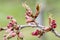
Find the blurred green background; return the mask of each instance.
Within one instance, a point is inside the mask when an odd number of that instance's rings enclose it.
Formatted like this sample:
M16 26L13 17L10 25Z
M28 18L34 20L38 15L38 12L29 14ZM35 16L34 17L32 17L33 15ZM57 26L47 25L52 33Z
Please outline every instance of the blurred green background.
M24 15L25 17L24 13L25 15L25 10L22 6L22 2L25 2L26 1L26 2L31 8L34 13L35 11L35 6L36 2L40 1L39 0L0 0L0 27L5 27L7 25L8 21L6 18L6 16L11 15L12 16L17 20L18 24L26 24L25 22L25 18ZM52 13L57 22L57 28L56 29L59 33L60 31L60 26L59 28L60 24L59 26L60 22L59 23L60 19L60 0L42 0L46 2L46 9L45 7L43 18L44 16L44 25L47 26L48 26L48 13ZM31 35L31 32L35 30L35 28L27 27L29 28L25 28L20 31L23 32L24 36L24 40L38 40L40 39ZM56 37L53 33L49 32L45 34L46 38L45 36L45 40L60 40L60 38ZM0 34L0 40L3 40L3 36L5 32L6 31L1 31ZM9 39L11 40L17 40L17 38L15 37L13 38ZM28 30L28 31L27 32L27 30Z

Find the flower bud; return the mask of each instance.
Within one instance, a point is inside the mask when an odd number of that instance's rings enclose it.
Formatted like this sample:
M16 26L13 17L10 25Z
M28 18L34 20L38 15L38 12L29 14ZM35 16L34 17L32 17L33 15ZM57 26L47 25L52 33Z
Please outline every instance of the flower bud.
M32 32L33 37L34 36L38 36L39 34L39 30L37 29L36 31Z
M56 26L56 21L54 20L52 20L51 26L52 28L56 28L57 24Z
M16 21L15 19L14 19L12 19L11 22L13 25L18 23Z
M12 19L14 17L10 16L7 16L7 19Z

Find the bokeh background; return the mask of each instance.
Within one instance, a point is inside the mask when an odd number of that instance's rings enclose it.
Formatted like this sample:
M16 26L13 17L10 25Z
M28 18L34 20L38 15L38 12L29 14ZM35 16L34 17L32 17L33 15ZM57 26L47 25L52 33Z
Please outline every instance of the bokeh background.
M25 2L26 1L26 2L31 8L34 13L35 11L35 7L37 2L41 3L40 2L40 0L4 0L0 0L0 27L6 27L6 26L8 22L8 19L7 21L6 16L11 15L12 16L17 20L18 24L26 24L25 21L25 16L24 13L25 15L25 10L22 6L22 2ZM43 25L48 26L48 13L54 14L53 15L53 16L56 20L57 24L57 28L54 30L58 30L56 31L60 32L60 0L43 0L41 1L45 2L45 7L43 15L44 20L42 21L44 21L43 24ZM24 40L40 40L40 39L31 35L31 32L35 30L35 28L27 27L29 28L25 28L20 31L23 32L24 36ZM45 34L45 38L41 39L41 40L45 39L46 40L60 40L60 38L56 37L53 33L49 32ZM1 31L0 34L0 40L3 40L3 36L5 32L6 31ZM9 39L12 40L17 40L17 35L16 37ZM27 30L28 30L28 31L27 32Z

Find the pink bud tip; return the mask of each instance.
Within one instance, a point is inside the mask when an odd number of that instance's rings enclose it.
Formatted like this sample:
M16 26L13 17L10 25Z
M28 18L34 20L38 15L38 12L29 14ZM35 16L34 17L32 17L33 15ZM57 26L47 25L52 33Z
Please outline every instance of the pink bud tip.
M56 21L54 20L52 20L52 25L51 26L52 28L56 28L57 26Z

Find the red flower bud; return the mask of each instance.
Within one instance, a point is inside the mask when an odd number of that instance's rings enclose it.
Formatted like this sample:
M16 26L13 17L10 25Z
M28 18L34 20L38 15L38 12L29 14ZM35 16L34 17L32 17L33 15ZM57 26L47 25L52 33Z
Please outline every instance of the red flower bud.
M38 36L39 34L39 30L37 29L36 31L32 32L33 37L34 36Z
M51 26L52 28L56 28L57 24L56 26L56 21L54 20L52 20Z
M12 19L14 17L10 16L7 16L7 19Z
M9 28L13 27L13 25L14 24L10 23L6 26Z
M13 37L17 36L15 35L17 34L13 32L11 35Z
M57 22L54 20L52 20L52 24L55 24Z
M51 25L52 28L56 28L56 23L55 25Z
M17 30L19 30L19 26L20 27L18 24L15 28Z

